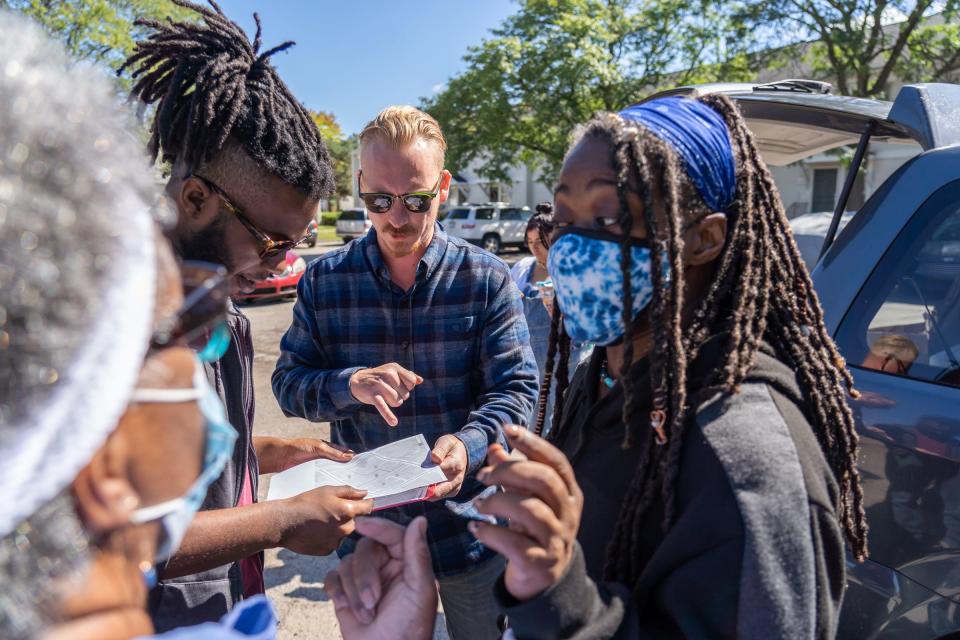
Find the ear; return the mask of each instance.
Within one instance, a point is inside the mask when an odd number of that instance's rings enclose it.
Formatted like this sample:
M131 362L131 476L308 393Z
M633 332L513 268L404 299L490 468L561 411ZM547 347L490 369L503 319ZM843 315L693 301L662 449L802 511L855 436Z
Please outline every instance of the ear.
M449 196L450 185L452 180L452 175L449 171L444 169L443 172L440 187L439 196L438 196L440 204L446 202Z
M176 195L176 201L179 215L197 223L204 228L213 221L219 213L219 200L217 196L202 180L190 176L181 181L179 191Z
M72 488L78 513L89 530L97 537L129 524L132 513L140 505L140 497L134 489L125 473L128 463L128 448L122 432L118 428L108 439L73 481Z
M727 230L727 216L722 213L714 213L708 215L686 232L684 239L685 244L684 251L686 264L690 266L697 266L709 263L717 259L725 246Z

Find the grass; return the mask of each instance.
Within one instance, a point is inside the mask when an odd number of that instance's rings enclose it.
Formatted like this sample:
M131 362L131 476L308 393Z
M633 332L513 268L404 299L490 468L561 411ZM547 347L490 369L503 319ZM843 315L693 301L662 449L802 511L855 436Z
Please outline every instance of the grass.
M333 242L339 241L339 238L336 236L335 227L331 226L320 225L317 229L317 239L318 243Z

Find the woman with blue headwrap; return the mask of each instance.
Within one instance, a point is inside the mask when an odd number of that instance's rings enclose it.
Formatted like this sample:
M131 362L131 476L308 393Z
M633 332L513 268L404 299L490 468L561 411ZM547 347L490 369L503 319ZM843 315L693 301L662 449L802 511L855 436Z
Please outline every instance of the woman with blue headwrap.
M561 316L559 334L598 346L568 385L555 376L557 400L549 442L521 428L505 427L509 443L527 455L521 462L494 446L478 479L507 490L485 499L479 511L509 520L509 526L474 522L470 530L509 560L497 595L516 638L833 638L844 582L844 541L859 561L866 556L866 528L856 459L859 445L845 394L856 395L851 378L826 329L811 281L791 235L779 195L737 108L723 96L696 99L666 97L597 118L582 128L565 160L555 195L556 224L547 262Z

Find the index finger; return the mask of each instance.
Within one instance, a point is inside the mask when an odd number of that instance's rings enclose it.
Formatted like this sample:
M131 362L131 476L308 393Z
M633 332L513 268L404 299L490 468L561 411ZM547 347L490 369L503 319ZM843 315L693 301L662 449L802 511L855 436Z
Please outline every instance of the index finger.
M416 385L420 383L423 379L413 372L397 365L397 373L401 381L408 390L412 391Z
M529 460L539 462L553 468L560 476L566 485L571 495L576 495L579 490L572 467L564 454L557 448L542 438L521 427L514 425L506 425L503 430L511 447L519 450L526 455Z
M398 420L391 410L383 396L379 394L374 396L374 405L389 426L394 427L398 425Z

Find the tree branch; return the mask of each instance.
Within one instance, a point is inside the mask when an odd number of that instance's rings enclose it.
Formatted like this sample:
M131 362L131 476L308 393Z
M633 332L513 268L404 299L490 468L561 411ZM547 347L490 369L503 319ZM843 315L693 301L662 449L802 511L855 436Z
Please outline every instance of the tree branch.
M884 88L897 63L910 37L916 29L926 10L931 5L931 0L918 0L907 21L901 23L898 35L885 64L877 75L870 90L870 95L874 95Z

